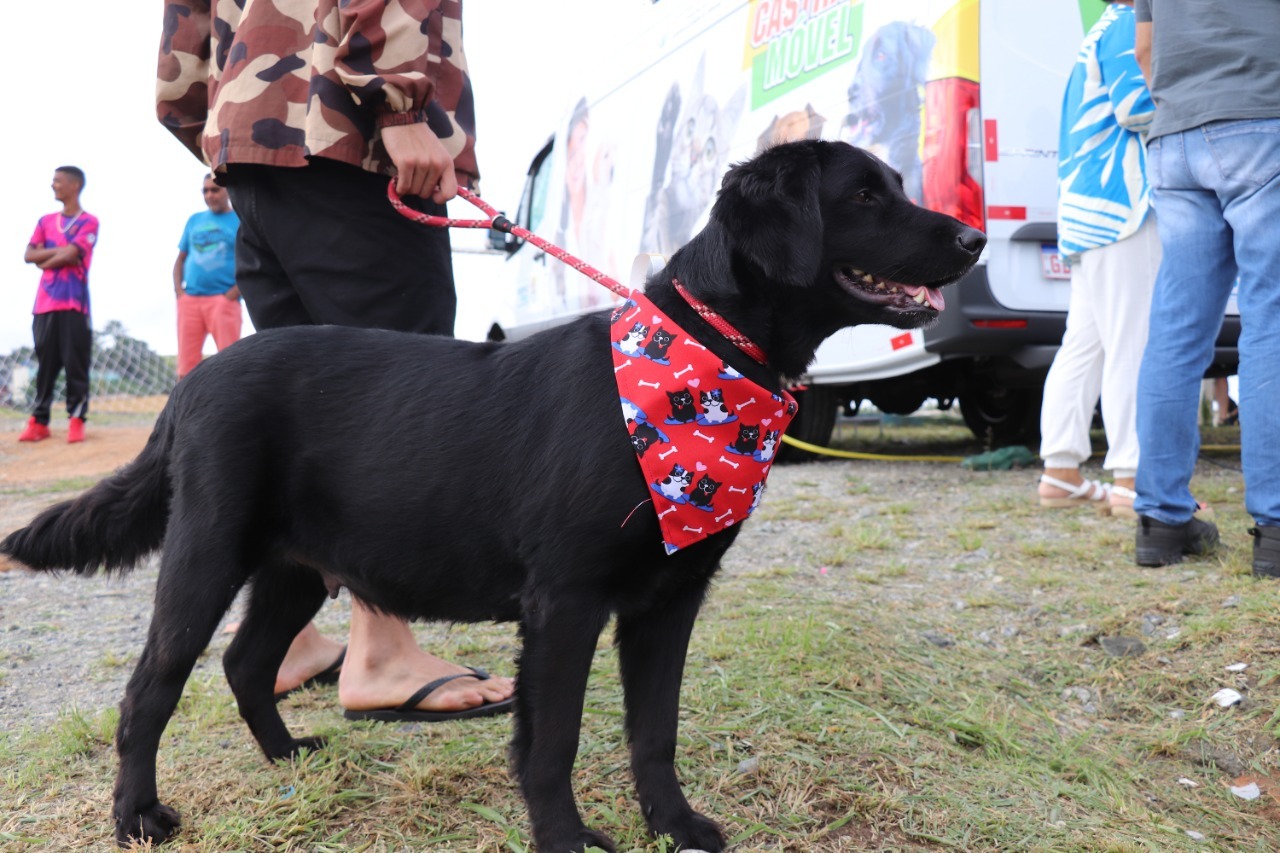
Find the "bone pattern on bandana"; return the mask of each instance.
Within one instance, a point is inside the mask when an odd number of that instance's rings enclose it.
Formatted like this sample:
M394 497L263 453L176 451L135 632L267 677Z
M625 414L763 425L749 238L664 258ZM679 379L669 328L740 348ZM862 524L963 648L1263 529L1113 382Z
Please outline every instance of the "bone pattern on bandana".
M758 506L765 487L765 481L780 446L782 435L798 408L795 400L785 390L775 393L740 374L682 329L637 290L611 316L610 334L614 366L623 417L641 469L650 489L668 555L746 519Z

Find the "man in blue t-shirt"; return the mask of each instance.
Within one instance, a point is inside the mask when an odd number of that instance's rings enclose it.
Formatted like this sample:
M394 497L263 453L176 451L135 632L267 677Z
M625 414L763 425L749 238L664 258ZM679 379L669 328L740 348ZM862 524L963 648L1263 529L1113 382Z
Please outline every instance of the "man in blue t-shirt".
M212 335L218 351L239 340L241 332L242 316L239 291L235 282L235 248L240 219L231 207L227 191L215 183L211 174L204 177L203 195L209 210L193 214L187 222L181 238L173 272L175 294L177 298L178 345L178 378L182 379L200 362L206 337Z

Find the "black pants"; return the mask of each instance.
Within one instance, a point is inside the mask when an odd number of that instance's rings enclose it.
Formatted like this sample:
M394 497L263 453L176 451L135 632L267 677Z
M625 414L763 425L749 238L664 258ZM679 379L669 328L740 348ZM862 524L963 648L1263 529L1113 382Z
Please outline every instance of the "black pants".
M66 378L66 404L69 417L87 418L90 394L89 375L92 351L92 331L90 316L74 309L34 314L33 325L34 348L38 363L35 406L32 414L37 422L48 426L58 376L65 368Z
M236 249L236 279L256 329L309 324L329 324L449 335L453 333L456 305L448 230L413 223L394 210L386 198L387 178L342 163L316 158L305 169L233 164L224 177L234 207L241 220ZM427 200L405 198L405 203L431 214L443 214L444 208Z

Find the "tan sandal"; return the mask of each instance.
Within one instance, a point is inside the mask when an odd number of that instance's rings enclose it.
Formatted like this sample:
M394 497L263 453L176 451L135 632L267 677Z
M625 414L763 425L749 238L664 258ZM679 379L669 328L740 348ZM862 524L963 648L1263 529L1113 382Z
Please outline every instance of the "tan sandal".
M1112 517L1132 520L1137 518L1137 514L1132 507L1137 496L1137 492L1126 487L1112 484L1110 491L1110 513Z
M1136 519L1138 515L1133 507L1137 494L1133 489L1113 484L1110 488L1110 505L1109 509L1111 517L1132 520ZM1205 502L1198 502L1194 517L1202 521L1211 521L1214 517L1214 509Z
M1039 494L1040 507L1051 508L1062 508L1080 506L1105 506L1110 499L1111 487L1098 481L1086 479L1079 485L1066 482L1045 474L1041 476L1040 483L1066 492L1066 496L1047 496L1042 493Z

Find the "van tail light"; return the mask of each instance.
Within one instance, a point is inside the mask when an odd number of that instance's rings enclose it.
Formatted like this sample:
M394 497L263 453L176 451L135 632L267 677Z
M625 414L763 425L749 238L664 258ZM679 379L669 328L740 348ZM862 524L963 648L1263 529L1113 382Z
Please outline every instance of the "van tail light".
M924 206L952 216L972 227L985 231L983 184L983 138L978 83L958 77L929 81L925 88L925 116L924 147L922 159Z
M976 319L971 321L972 327L983 329L1026 329L1028 326L1028 319Z

